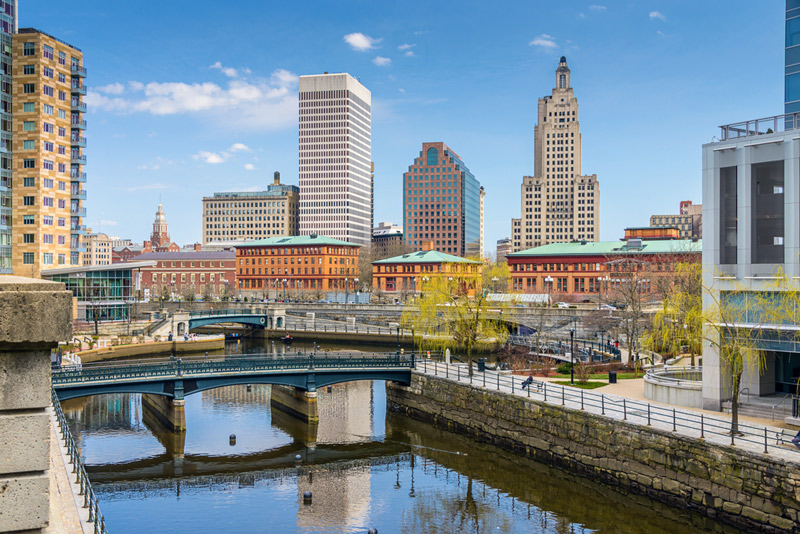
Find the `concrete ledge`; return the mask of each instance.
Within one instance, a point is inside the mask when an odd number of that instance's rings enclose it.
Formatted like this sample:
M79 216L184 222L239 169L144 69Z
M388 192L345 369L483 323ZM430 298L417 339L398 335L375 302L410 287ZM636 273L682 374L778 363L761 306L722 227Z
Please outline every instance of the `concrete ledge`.
M0 414L0 473L12 473L43 472L47 470L49 466L48 456L49 452L49 418L46 413L26 414L13 414Z
M72 332L72 293L65 290L65 284L12 276L0 276L0 347L9 344L29 344L43 343L52 344L69 339Z
M49 351L30 351L4 352L0 349L0 411L7 410L19 410L44 409L51 405L50 382L50 364Z

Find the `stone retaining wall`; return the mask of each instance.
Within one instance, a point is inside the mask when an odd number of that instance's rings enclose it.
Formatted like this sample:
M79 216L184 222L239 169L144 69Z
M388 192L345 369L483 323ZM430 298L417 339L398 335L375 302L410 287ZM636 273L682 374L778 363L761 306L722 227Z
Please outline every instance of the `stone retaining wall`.
M414 373L409 387L387 382L387 402L390 409L526 455L614 485L618 485L678 507L689 508L745 529L771 534L800 534L800 464L773 457L720 446L655 429L626 423L581 411L546 404L537 401Z

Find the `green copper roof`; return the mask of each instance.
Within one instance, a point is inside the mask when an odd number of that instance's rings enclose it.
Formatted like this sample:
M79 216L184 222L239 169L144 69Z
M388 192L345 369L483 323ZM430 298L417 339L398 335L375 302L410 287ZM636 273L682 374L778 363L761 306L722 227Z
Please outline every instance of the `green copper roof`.
M702 240L693 241L689 239L677 240L648 240L644 239L641 248L628 248L626 241L616 241L588 242L554 243L508 254L509 257L552 256L571 256L633 254L663 254L702 253Z
M292 236L274 237L245 242L234 246L237 248L244 248L256 246L351 246L360 247L360 245L328 237L316 235L306 235L302 236Z
M428 251L420 251L380 260L371 263L376 264L418 263L470 263L479 264L480 262L456 256L433 250Z

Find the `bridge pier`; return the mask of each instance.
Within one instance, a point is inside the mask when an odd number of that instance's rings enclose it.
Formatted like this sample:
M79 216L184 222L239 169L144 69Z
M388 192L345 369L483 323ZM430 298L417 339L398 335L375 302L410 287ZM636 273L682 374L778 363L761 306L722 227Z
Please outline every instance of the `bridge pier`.
M142 399L143 417L147 417L165 429L170 432L175 432L184 433L186 429L185 410L185 402L183 398L173 398L162 395L150 394L142 393ZM183 447L181 443L181 454Z
M272 387L270 403L272 408L281 411L306 423L318 423L319 419L317 399L317 391L308 391L288 386L280 386L276 385Z

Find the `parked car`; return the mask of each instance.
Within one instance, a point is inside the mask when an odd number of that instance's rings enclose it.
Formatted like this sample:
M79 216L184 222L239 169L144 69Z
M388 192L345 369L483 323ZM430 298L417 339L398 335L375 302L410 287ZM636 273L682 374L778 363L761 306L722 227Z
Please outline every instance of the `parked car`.
M614 311L618 309L614 306L609 304L601 304L599 309L604 310L610 310Z
M557 305L558 308L569 308L570 306L568 303L564 302L558 302Z

